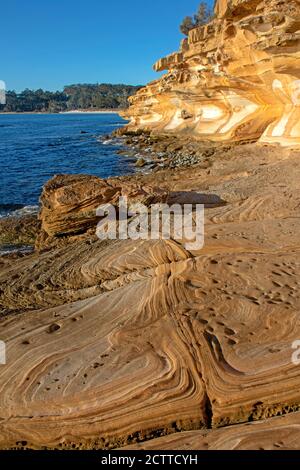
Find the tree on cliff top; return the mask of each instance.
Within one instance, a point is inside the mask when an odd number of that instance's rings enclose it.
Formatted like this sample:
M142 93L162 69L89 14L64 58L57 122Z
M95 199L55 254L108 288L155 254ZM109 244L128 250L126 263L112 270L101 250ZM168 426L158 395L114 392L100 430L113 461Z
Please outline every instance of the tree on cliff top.
M201 2L198 8L197 12L193 17L189 16L185 17L180 27L181 32L185 35L188 35L190 30L191 30L197 27L202 26L208 23L213 17L213 12L209 7L206 2Z

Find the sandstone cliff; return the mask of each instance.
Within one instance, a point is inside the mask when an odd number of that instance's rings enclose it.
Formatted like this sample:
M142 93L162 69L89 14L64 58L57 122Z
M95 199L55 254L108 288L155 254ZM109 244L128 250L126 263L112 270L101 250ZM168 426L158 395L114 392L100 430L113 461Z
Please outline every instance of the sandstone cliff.
M224 141L258 140L263 143L273 143L285 146L300 146L300 1L264 0L218 0L215 9L215 19L207 25L190 31L188 38L183 40L179 51L160 60L154 66L157 71L168 71L163 77L140 90L131 100L131 106L124 116L131 120L129 129L141 129L145 128L161 133L187 133L203 140Z

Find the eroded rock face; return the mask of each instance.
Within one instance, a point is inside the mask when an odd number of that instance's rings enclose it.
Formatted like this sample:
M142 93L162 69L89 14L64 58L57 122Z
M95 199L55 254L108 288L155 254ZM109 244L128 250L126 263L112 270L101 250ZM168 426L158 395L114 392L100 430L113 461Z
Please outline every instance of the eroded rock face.
M214 158L211 167L163 171L155 174L118 180L119 186L150 188L156 185L167 191L169 202L204 202L206 206L205 243L203 250L188 252L179 240L126 240L103 242L93 238L87 232L83 239L17 260L0 259L0 300L1 304L0 337L7 344L7 364L0 366L0 448L114 448L143 441L146 448L275 448L299 448L298 434L292 431L299 425L300 393L299 366L292 361L292 343L300 338L299 308L300 244L300 160L298 151L246 145L234 147L231 153ZM91 187L86 180L83 195L90 195L95 181L91 178ZM61 187L55 179L50 185L55 193ZM256 425L244 425L249 421L258 421ZM170 434L162 440L151 439ZM290 414L278 419L273 417Z
M41 221L41 229L36 242L36 248L43 249L68 241L77 240L91 230L95 235L95 228L100 219L97 215L96 211L98 207L107 204L111 204L117 207L120 197L126 197L129 205L139 203L147 205L156 201L161 201L165 198L166 193L158 188L151 186L136 184L133 179L125 178L121 179L117 178L112 178L108 180L104 180L97 177L85 175L58 175L53 178L44 186L41 201L42 208L39 217Z
M207 25L190 31L188 39L183 40L180 51L159 60L154 66L157 71L167 70L167 74L140 90L131 100L131 106L124 115L131 120L129 129L147 128L155 132L184 133L203 139L222 141L258 140L263 143L273 143L285 146L300 146L300 0L291 0L284 2L277 0L218 0L215 10L215 19Z
M296 412L286 416L269 419L258 422L232 426L209 432L205 431L192 431L175 434L151 440L147 442L126 447L126 449L131 450L139 449L152 450L158 449L163 450L172 450L176 449L187 450L278 450L299 450L299 433L300 413Z

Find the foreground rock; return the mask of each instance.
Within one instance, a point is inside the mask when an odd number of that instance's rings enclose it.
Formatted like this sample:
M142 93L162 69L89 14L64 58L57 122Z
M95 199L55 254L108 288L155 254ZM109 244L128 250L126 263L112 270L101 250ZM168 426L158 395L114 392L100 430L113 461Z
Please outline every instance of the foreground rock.
M94 178L57 177L44 188L42 218L43 230L56 241L57 234L64 233L64 245L53 243L50 250L2 264L0 299L1 303L0 338L7 343L7 366L0 365L0 448L116 448L145 441L154 448L178 446L180 442L191 448L205 446L221 448L240 447L232 442L239 428L231 425L264 420L262 448L277 444L286 447L298 446L292 438L283 436L283 425L272 417L288 414L286 429L297 423L300 406L300 368L292 362L292 343L300 338L299 307L300 241L300 153L253 146L241 146L212 160L211 168L174 169L147 176L137 176L96 182ZM169 202L203 202L206 206L205 247L198 251L187 251L180 240L101 241L95 237L92 216L88 218L87 230L76 240L77 222L68 233L62 220L82 220L97 202L116 197L115 187L131 195L136 187L137 197L148 200L150 188L159 187ZM241 447L258 447L258 426L241 427ZM179 434L165 441L155 441L155 437ZM198 432L186 435L185 431Z
M233 142L258 140L263 143L275 143L284 146L300 147L300 25L299 21L300 11L299 0L290 0L286 3L279 0L217 0L214 20L207 25L190 31L188 39L183 40L180 51L159 60L154 67L157 71L167 71L166 75L142 89L131 99L132 106L123 115L130 120L129 130L147 129L155 133L162 133L193 136L202 140Z
M30 215L22 217L9 217L0 219L0 247L4 245L14 245L18 246L26 245L30 245L34 246L37 235L40 230L40 223L34 215Z
M178 433L164 437L155 439L139 444L126 447L126 450L138 450L142 449L149 450L172 450L176 449L185 450L287 450L299 450L299 436L300 413L296 412L282 417L278 417L258 422L232 426L212 431L203 430Z
M41 249L49 248L53 245L61 244L83 238L88 232L95 235L95 228L100 219L96 213L97 208L108 203L117 206L120 196L126 196L129 204L141 203L147 205L163 199L164 195L163 191L152 186L137 184L129 178L113 178L106 180L85 175L58 175L49 181L44 187L43 192L41 197L42 209L40 213L41 229L36 241L36 248Z

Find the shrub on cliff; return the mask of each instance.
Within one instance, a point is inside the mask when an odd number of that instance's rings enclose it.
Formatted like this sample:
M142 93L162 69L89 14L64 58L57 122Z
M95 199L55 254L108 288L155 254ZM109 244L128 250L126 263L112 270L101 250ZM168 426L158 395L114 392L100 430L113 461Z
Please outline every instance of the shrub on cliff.
M207 4L206 2L201 2L198 8L197 12L193 17L189 16L185 17L183 21L180 26L181 31L184 35L188 35L190 30L191 30L197 27L202 26L208 23L213 17L213 12Z

